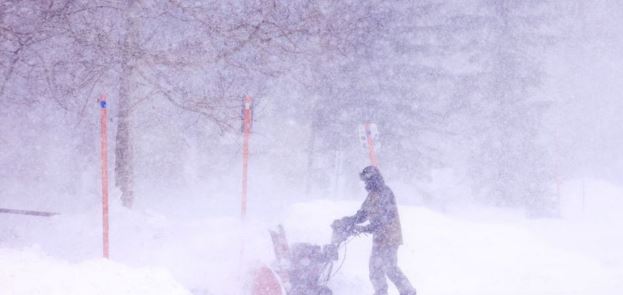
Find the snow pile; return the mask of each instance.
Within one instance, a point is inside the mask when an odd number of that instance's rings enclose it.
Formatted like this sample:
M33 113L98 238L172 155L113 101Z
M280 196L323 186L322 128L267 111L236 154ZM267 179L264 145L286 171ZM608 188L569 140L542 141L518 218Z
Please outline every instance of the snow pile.
M110 227L110 257L112 262L138 268L165 269L170 273L170 280L174 280L195 294L236 294L241 288L240 284L248 266L269 263L272 259L272 248L266 225L250 221L243 227L239 218L228 217L202 216L189 207L187 216L171 216L148 210L137 209L129 210L113 203L111 208ZM48 255L81 265L102 255L101 212L95 209L86 212L74 214L64 214L51 218L39 219L23 216L1 216L5 233L11 233L4 238L0 238L0 249L30 247L34 244ZM72 289L64 294L91 294L87 292L76 292ZM37 285L36 275L29 278L32 284ZM152 294L148 292L136 292L132 294ZM38 294L37 292L21 294Z
M82 294L111 294L120 295L124 294L133 295L137 294L188 295L188 291L174 280L168 272L162 269L142 268L131 268L122 264L101 258L73 264L47 256L35 249L18 250L4 249L0 248L0 286L2 286L2 294L22 295L43 294L51 295Z

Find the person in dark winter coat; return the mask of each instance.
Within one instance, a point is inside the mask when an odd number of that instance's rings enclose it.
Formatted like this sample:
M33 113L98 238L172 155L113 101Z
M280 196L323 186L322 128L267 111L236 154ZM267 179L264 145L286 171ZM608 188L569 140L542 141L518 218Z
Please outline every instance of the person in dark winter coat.
M359 175L364 184L368 194L360 209L352 218L355 224L361 224L368 221L367 225L355 225L354 234L369 233L373 235L373 244L369 264L369 276L375 291L374 295L386 295L388 288L386 280L386 275L397 288L401 295L415 295L416 291L397 265L397 256L398 248L403 242L397 205L392 190L386 185L378 168L374 166L367 166Z

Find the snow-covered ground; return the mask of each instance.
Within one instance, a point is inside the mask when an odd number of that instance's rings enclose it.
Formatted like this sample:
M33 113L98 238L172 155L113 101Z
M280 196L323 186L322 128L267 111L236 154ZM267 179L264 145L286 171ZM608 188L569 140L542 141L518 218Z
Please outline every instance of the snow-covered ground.
M44 294L48 295L81 294L141 294L186 295L191 293L173 279L169 272L164 269L148 268L133 268L116 262L101 258L93 259L78 263L72 263L47 256L39 249L25 249L17 250L0 248L0 281L1 289L0 294Z
M285 211L261 218L250 217L242 223L237 217L224 217L170 214L140 209L129 211L114 204L111 215L111 260L101 259L101 244L100 217L98 209L46 218L1 215L0 224L0 294L243 294L249 269L262 263L270 263L273 258L271 242L267 230L282 221L290 242L329 243L331 220L356 212L360 202L321 200L290 205ZM621 189L599 181L569 182L564 187L562 218L550 219L527 219L517 212L463 206L461 212L444 213L418 206L400 206L405 242L399 253L399 264L421 294L562 294L619 294L623 287L623 218L618 214L623 208L623 194ZM335 294L371 294L372 290L367 277L367 262L371 244L370 237L358 237L339 250L344 264L329 283Z
M596 228L585 223L566 220L530 220L517 216L507 216L501 220L497 215L480 212L477 216L452 217L423 208L402 206L401 213L405 243L399 253L399 263L418 289L419 294L608 294L618 294L623 287L623 257L619 249L623 249L623 234L620 230L622 223ZM337 294L371 294L372 290L367 280L367 259L371 242L369 237L351 241L347 246L346 259L341 271L330 284ZM300 204L295 207L288 221L293 226L288 230L300 234L290 235L305 241L319 240L320 236L304 234L316 226L295 226L295 220L314 220L314 215L327 211L345 214L355 209L357 204L332 204L325 201L311 204Z

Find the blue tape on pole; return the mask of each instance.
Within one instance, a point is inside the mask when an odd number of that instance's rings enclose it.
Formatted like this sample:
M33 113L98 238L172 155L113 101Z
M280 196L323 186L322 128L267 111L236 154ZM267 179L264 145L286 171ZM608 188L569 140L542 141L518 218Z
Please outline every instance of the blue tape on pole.
M105 100L101 100L100 103L101 108L106 108L106 101Z

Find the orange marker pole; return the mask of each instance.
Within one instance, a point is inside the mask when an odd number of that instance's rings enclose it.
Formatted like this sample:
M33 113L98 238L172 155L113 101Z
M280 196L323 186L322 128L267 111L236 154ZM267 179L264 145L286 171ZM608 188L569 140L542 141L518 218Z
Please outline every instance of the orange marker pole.
M364 126L367 140L367 144L368 148L370 161L373 166L378 167L379 167L379 164L375 149L374 143L370 129L370 123L365 123Z
M101 159L102 193L102 203L103 213L102 217L103 225L103 257L109 258L109 213L108 178L108 154L107 131L107 110L106 97L104 95L98 100L100 107L100 120L101 130L100 134L101 146Z
M249 96L245 96L243 102L243 158L242 185L241 208L241 217L244 219L246 215L247 204L248 182L248 171L249 149L249 144L251 128L252 116L252 98Z

